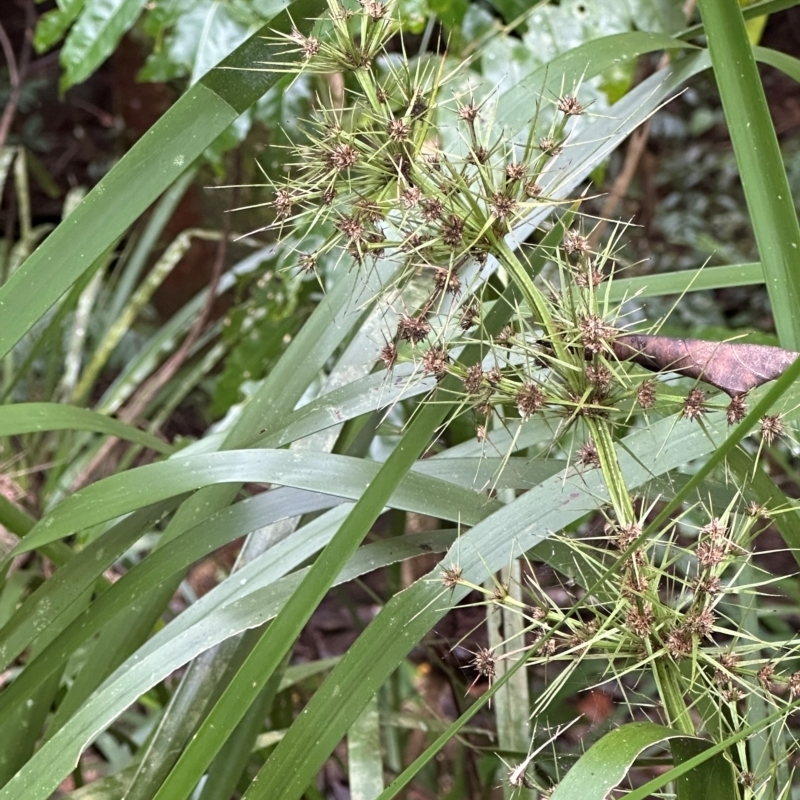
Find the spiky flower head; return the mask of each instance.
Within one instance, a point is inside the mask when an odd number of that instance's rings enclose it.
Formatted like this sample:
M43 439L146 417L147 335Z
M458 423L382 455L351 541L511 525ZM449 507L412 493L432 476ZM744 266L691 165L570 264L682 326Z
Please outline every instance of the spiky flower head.
M491 649L487 648L481 648L477 652L473 661L473 665L479 676L489 678L490 680L494 678L496 674L496 660Z
M379 356L387 370L391 370L396 363L398 354L397 347L393 342L385 345L380 352Z
M461 290L461 282L456 272L449 269L436 267L434 274L434 282L436 291L440 293L445 292L456 296Z
M398 337L413 344L417 344L421 342L427 337L431 330L431 326L424 316L414 317L403 315L400 320L397 333Z
M582 115L585 110L584 106L578 101L577 97L570 95L565 95L559 99L557 107L565 116L575 116Z
M745 395L738 395L731 400L726 410L726 418L729 425L737 424L743 420L747 412L747 407Z
M469 367L463 380L463 384L466 392L470 395L476 395L480 393L483 385L484 375L481 364L477 363Z
M417 206L421 200L422 194L421 190L417 186L413 186L406 189L401 193L400 197L402 205L407 209L411 209Z
M452 213L442 225L441 230L441 234L443 242L448 245L455 248L461 243L463 237L463 233L465 225L464 221Z
M698 388L693 388L690 391L684 403L682 413L684 417L690 420L696 420L701 418L707 412L706 401L706 392Z
M646 379L640 386L637 391L637 402L640 407L645 410L652 408L654 406L656 399L656 389L655 382L651 379Z
M515 162L511 162L506 165L505 171L507 179L512 182L523 181L527 175L527 164Z
M627 625L634 634L642 638L648 636L652 631L655 620L655 615L651 605L647 603L643 603L640 610L634 606L629 609L626 619Z
M609 348L609 345L616 335L616 330L611 326L607 324L603 318L594 314L586 314L579 317L578 326L582 345L588 353L595 354L601 353Z
M588 252L590 247L588 238L584 236L577 231L573 230L568 230L565 234L562 244L566 253L570 255Z
M442 583L446 589L452 590L461 582L463 573L462 568L458 565L454 565L444 568L441 574Z
M774 441L782 435L784 431L784 427L781 415L766 415L761 418L760 423L761 434L764 441L767 445L772 445Z
M442 377L446 371L448 360L448 353L444 346L440 344L435 344L425 353L422 359L422 368L424 373L434 375L437 379Z
M339 143L327 154L327 163L329 168L339 172L343 171L352 167L358 162L359 158L358 152L350 145L346 143Z
M477 298L473 297L463 308L462 315L459 324L461 329L465 331L468 330L476 325L480 318L480 305Z
M387 127L387 134L392 141L400 142L408 139L411 130L409 124L403 118L389 120Z
M544 407L546 402L545 395L536 383L532 381L528 381L523 388L518 391L516 398L516 404L521 416L524 421L536 413Z
M546 136L540 140L539 145L540 150L545 154L551 157L559 156L563 152L563 148L552 136Z
M495 192L492 197L492 207L496 216L501 219L505 219L513 213L517 206L517 201L512 197L502 192Z
M600 466L600 460L598 451L594 441L590 439L579 447L577 451L577 456L580 463L585 466L598 467Z
M460 107L459 106L458 113L459 118L470 123L475 121L479 115L479 111L478 107L471 103Z

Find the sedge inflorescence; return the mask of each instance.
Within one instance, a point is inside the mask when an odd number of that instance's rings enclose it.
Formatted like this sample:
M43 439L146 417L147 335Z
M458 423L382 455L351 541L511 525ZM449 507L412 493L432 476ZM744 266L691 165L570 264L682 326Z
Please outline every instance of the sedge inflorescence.
M564 676L585 661L606 660L601 684L611 680L623 696L651 673L659 686L679 682L690 707L706 695L714 696L730 733L742 722L738 702L749 696L775 707L800 694L800 678L786 666L797 654L791 644L769 642L741 629L738 606L743 594L757 591L753 583L740 587L744 564L749 570L752 539L766 517L740 499L695 527L671 518L654 532L648 529L648 513L631 498L613 441L619 430L670 415L683 426L704 426L711 411L735 425L746 416L746 398L737 395L726 407L699 384L675 390L669 383L618 357L614 342L626 332L622 314L603 293L618 260L619 232L600 248L579 214L579 203L563 208L551 192L568 165L570 131L587 111L574 90L550 101L549 113L533 119L524 139L494 129L490 105L452 87L457 76L444 77L443 60L390 58L385 47L397 30L391 4L365 0L356 12L330 0L329 38L289 35L286 46L300 57L303 71L336 77L337 94L319 102L284 180L273 187L273 228L282 236L316 241L315 249L301 249L297 264L304 275L313 276L327 260L381 275L385 294L376 299L387 321L379 357L387 372L403 370L404 381L426 381L436 401L451 400L458 413L473 413L477 442L486 442L495 427L518 431L535 419L551 423L547 450L564 454L567 473L592 481L599 474L609 499L602 537L563 537L581 586L592 587L577 615L552 598L530 567L531 601L517 607L526 620L524 649L531 648L530 668L558 664ZM687 732L695 726L683 700L661 696L668 722ZM761 418L762 445L770 446L786 433L781 415ZM479 675L493 681L498 660L490 649L478 648L473 666ZM444 592L467 584L457 563L439 575ZM559 211L557 222L534 231L530 218L548 208ZM544 710L566 678L545 686L533 712ZM515 607L506 593L487 593L486 604Z

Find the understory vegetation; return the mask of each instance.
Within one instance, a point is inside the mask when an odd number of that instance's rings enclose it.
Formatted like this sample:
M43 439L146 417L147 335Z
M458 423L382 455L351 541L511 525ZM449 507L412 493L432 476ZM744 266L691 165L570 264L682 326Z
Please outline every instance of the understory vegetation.
M0 799L254 800L282 798L789 798L800 796L796 710L800 702L800 534L797 420L800 415L800 231L794 202L800 181L797 141L776 136L757 62L800 81L800 59L758 43L766 20L792 3L674 2L448 3L297 0L283 10L238 4L110 12L100 25L93 4L44 13L35 29L39 49L61 44L62 89L85 82L127 34L151 49L139 77L189 86L91 190L68 193L59 225L32 221L30 176L44 185L33 125L19 126L2 149L1 176L8 208L0 296L3 569L0 587ZM158 317L158 294L199 242L207 256L203 287ZM202 226L169 227L196 183L214 184L218 209ZM643 228L628 213L638 193L645 209L655 179L671 189ZM662 176L646 172L647 139L677 142ZM21 111L38 90L12 67L9 103Z

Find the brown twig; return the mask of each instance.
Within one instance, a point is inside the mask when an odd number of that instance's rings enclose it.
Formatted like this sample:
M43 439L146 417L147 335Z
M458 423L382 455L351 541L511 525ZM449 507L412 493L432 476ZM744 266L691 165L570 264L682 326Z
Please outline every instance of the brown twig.
M3 52L8 67L11 90L7 104L0 116L0 149L4 146L11 128L17 109L22 89L22 85L29 66L32 47L31 48L35 18L32 3L26 2L26 21L24 38L19 58L15 57L12 46L2 22L0 22L0 48Z

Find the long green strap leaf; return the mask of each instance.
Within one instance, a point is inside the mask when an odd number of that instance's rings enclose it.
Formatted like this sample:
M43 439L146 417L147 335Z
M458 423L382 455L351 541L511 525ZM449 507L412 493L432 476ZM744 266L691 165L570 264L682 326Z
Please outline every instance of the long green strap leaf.
M110 247L162 192L166 190L239 115L247 109L281 78L281 72L249 70L258 61L286 61L285 47L264 37L274 38L276 30L289 34L295 25L307 34L324 6L323 0L297 0L292 5L292 19L286 11L251 36L247 41L187 91L136 144L20 267L0 289L0 357L5 356L58 299L106 249Z
M173 453L174 448L156 437L130 425L94 411L56 403L21 403L17 404L0 406L0 436L6 436L60 430L76 430L100 433L137 443L163 454Z
M800 352L800 227L769 109L739 5L738 0L699 0L698 7L705 26L709 51L754 230L777 330L782 346Z

